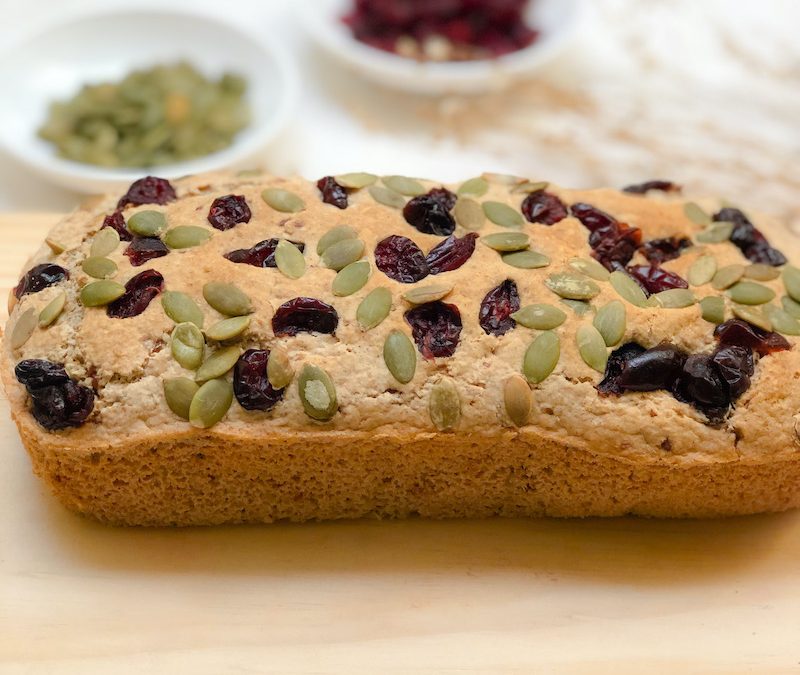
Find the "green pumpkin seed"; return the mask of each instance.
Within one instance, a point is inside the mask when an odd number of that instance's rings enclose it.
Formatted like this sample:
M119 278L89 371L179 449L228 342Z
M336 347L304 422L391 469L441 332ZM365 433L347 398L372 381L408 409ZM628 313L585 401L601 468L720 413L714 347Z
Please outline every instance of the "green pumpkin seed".
M752 306L733 304L732 311L734 316L766 331L772 331L772 324L769 318L762 312L758 309Z
M198 369L195 376L196 382L202 382L216 378L222 377L234 367L241 353L240 347L237 345L230 346L221 348L211 354L202 364Z
M347 225L341 225L331 229L322 236L319 240L316 249L317 254L321 256L329 247L342 241L358 238L358 233L351 227Z
M560 357L560 339L554 331L546 331L537 336L526 350L523 360L523 373L529 382L539 383L546 379L553 371L557 364Z
M195 324L186 322L176 325L172 332L170 348L173 358L183 367L189 370L195 370L200 366L203 360L205 342L202 334L199 329Z
M392 330L387 337L384 344L383 355L385 363L391 374L399 383L406 384L412 380L417 366L417 352L412 342L402 331Z
M191 401L189 412L189 420L192 425L198 428L209 428L221 421L228 411L233 401L233 391L231 383L223 379L212 379L200 386Z
M88 257L81 263L81 267L88 276L98 279L107 279L115 276L118 270L117 265L110 259L103 257Z
M418 305L441 300L452 292L453 286L449 284L431 284L433 285L422 286L413 288L405 292L402 296L407 302L414 305Z
M374 289L362 300L357 309L356 316L358 322L363 330L369 330L379 325L390 313L392 301L392 296L390 291L382 286Z
M605 341L603 337L597 329L592 324L584 324L577 329L576 336L576 340L579 352L585 363L598 372L604 373L608 358L608 354Z
M610 272L598 262L592 259L580 258L572 258L569 262L570 266L577 271L595 280L602 281L608 281L610 276Z
M220 341L229 341L240 337L249 327L251 320L251 316L241 316L224 319L210 326L205 332L207 337L213 340Z
M282 238L277 245L274 255L276 266L280 272L290 279L299 279L305 273L306 267L305 259L303 254L295 245Z
M66 250L66 246L63 244L55 240L48 237L45 240L46 245L49 247L53 254L58 255L62 253ZM112 227L108 229L113 229Z
M725 303L723 298L718 296L709 296L700 300L701 314L703 319L714 324L720 324L724 322L725 318Z
M518 427L524 426L528 422L532 405L532 396L529 384L521 375L514 374L506 379L503 390L505 410L509 418L514 425Z
M402 209L405 205L406 201L402 195L390 189L377 185L373 185L368 188L369 193L375 201L386 206L398 209Z
M796 302L800 302L800 269L792 265L786 265L783 270L782 277L784 285L789 296Z
M746 305L758 305L767 303L771 301L775 298L775 292L771 289L763 285L749 281L740 281L727 290L727 294L734 302Z
M690 221L698 225L704 225L702 226L710 225L712 221L711 217L697 204L693 202L687 202L684 206L684 214Z
M198 246L204 243L211 237L211 233L207 228L196 226L178 226L168 230L163 237L163 242L171 249L184 249Z
M626 328L626 310L624 304L618 300L613 300L599 309L593 320L593 324L601 335L606 346L611 347L619 343L624 336Z
M590 280L572 273L557 273L549 276L545 281L545 285L552 291L561 297L576 300L587 300L592 298L600 293L600 289L597 284Z
M485 178L481 177L476 177L466 181L458 188L457 193L460 196L482 197L489 190L489 185Z
M344 297L351 295L362 289L369 279L371 268L370 263L365 260L359 260L348 265L339 271L332 282L332 292L335 296Z
M545 255L535 251L529 250L508 253L501 256L502 261L510 266L522 269L537 269L545 267L550 264L550 259Z
M724 290L736 284L742 277L745 269L743 265L733 264L722 267L717 271L712 279L712 287L716 290Z
M528 194L540 191L545 189L548 187L549 183L545 181L541 181L535 182L526 180L512 187L511 193L524 193Z
M33 333L38 323L38 314L34 308L30 307L18 317L11 332L10 341L10 345L12 349L18 349L26 343Z
M127 228L133 233L145 237L153 237L157 236L166 228L167 222L165 215L162 212L153 210L144 210L136 213L130 216L127 222Z
M99 230L93 239L90 249L90 257L105 257L114 252L120 243L120 238L118 233L113 227L106 227Z
M374 174L362 172L353 172L333 176L337 183L343 187L350 189L360 189L366 187L375 183L378 177Z
M583 316L590 312L595 311L595 308L589 302L562 298L558 301L573 310L578 316Z
M755 263L746 267L744 273L744 277L758 281L770 281L776 279L780 276L780 271L778 268L768 265L760 263Z
M98 307L107 305L121 296L125 293L125 287L121 284L108 280L100 280L88 284L81 289L80 294L80 302L86 307Z
M781 299L782 306L785 311L790 314L793 318L800 319L800 303L794 300L788 296L783 296Z
M566 314L558 308L548 304L539 303L528 305L515 312L510 315L515 322L525 327L538 330L550 330L555 328L562 324L566 319Z
M732 222L720 221L712 224L711 226L695 235L696 241L703 243L721 243L729 240L734 226Z
M613 287L622 298L631 304L638 307L642 307L646 306L647 299L640 285L634 279L624 272L618 270L611 273L609 279Z
M295 213L303 210L306 206L304 201L296 194L286 190L278 188L267 188L262 191L261 195L264 202L274 210L285 213Z
M274 389L283 389L291 383L294 375L294 369L292 368L288 354L282 347L277 346L273 346L269 354L267 365L267 377L270 384Z
M163 387L165 399L170 410L178 416L184 419L188 420L190 416L190 410L191 402L200 387L192 380L185 377L166 378L163 382Z
M43 308L38 317L38 324L40 328L45 328L53 324L63 311L66 303L66 293L60 290L57 295Z
M439 431L447 431L455 429L459 424L461 417L461 400L455 383L448 377L443 377L440 381L431 387L429 399L429 414L432 422Z
M650 299L654 298L658 306L665 308L685 308L695 304L696 298L690 289L675 288L663 291L652 295Z
M485 216L481 205L475 200L464 197L458 199L454 208L454 215L458 224L466 230L471 231L479 230L485 223Z
M338 408L338 403L334 384L327 372L316 366L305 363L298 377L298 391L305 413L314 420L325 421L331 419Z
M403 176L394 175L392 176L386 176L381 179L384 185L391 190L402 195L415 197L426 193L426 188L417 180Z
M783 309L772 305L764 305L763 310L766 317L770 320L773 330L786 335L800 335L800 322Z
M523 227L524 223L521 213L504 203L495 201L487 201L482 204L482 208L486 217L492 222L500 226L505 227L518 229Z
M485 245L494 250L502 252L515 252L527 249L530 243L530 239L527 234L520 232L497 232L499 233L490 234L480 238L480 241Z
M203 287L203 295L207 303L213 308L222 314L230 316L241 316L253 312L252 304L248 296L233 284L221 282L208 282Z
M161 296L161 303L166 315L176 323L181 323L190 322L194 324L199 328L202 328L204 323L204 315L198 306L192 298L184 293L176 291L165 291Z
M717 263L716 258L712 255L706 254L697 258L688 270L687 279L690 285L695 286L705 285L711 281L717 272Z
M326 248L321 257L322 263L327 267L337 271L341 270L348 265L358 260L363 256L365 249L365 245L362 239L346 239L333 244Z

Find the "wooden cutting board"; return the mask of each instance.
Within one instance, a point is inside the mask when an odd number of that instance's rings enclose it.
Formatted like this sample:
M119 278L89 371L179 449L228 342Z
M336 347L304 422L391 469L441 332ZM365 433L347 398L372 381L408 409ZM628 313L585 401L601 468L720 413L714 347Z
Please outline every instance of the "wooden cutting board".
M800 671L800 512L717 521L650 521L634 519L568 521L529 520L358 522L171 530L111 529L65 512L34 477L3 400L0 415L0 671L4 673L315 673L663 673L787 673ZM0 215L0 298L16 283L20 269L57 215Z

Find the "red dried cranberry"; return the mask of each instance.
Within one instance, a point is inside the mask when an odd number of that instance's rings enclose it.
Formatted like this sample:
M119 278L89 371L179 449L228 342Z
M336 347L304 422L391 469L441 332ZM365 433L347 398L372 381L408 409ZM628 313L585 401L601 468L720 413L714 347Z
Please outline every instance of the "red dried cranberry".
M272 320L273 331L276 336L290 336L295 335L299 332L313 332L333 334L338 326L338 315L335 309L326 303L313 298L299 297L286 302L279 307L275 313Z
M94 393L92 389L76 383L68 377L62 365L43 360L22 360L15 368L16 377L26 388L31 398L33 416L45 429L54 430L80 426L93 410L94 400Z
M407 311L404 316L412 329L412 336L421 354L427 359L452 356L455 352L459 341L462 328L461 314L456 306L438 301L428 303L417 306Z
M777 333L769 332L738 319L731 319L717 326L713 332L720 345L735 345L756 351L761 356L780 351L788 350L792 347L785 338Z
M641 243L641 230L629 227L623 223L619 223L613 216L589 204L583 203L575 203L570 208L573 216L577 218L590 231L589 244L593 251L593 256L609 270L615 270L625 266L631 259Z
M130 318L138 315L145 311L152 300L160 294L164 286L164 277L153 268L139 273L130 279L125 286L125 293L107 306L107 315L112 318Z
M58 265L51 263L42 263L35 266L25 273L14 290L15 297L19 299L24 295L38 292L69 278L69 274L66 269Z
M678 400L689 403L708 416L709 420L713 423L721 421L728 409L732 401L728 387L720 375L710 354L692 354L686 360L682 370L673 388L673 393Z
M516 326L516 322L509 316L520 309L520 300L516 283L512 280L508 279L487 293L481 304L479 312L479 323L485 333L497 336L501 336Z
M457 196L449 190L443 187L439 187L437 188L433 188L426 194L431 198L436 200L448 211L453 209L457 200Z
M666 290L678 288L688 288L688 283L678 275L663 269L663 268L650 265L635 265L627 267L627 272L637 281L648 294L657 293Z
M599 393L606 395L614 394L619 395L623 393L623 389L619 384L619 378L627 363L634 358L644 353L646 349L637 343L631 342L623 345L610 353L607 363L603 380L596 387Z
M241 263L263 268L276 267L274 254L280 239L272 238L257 243L252 247L248 249L238 249L230 252L224 255L225 258L235 263ZM303 253L305 246L303 242L288 240Z
M430 272L425 255L416 243L405 237L397 235L392 235L378 242L375 249L375 266L389 277L402 283L414 283L426 277Z
M224 231L232 228L237 224L250 222L251 216L251 211L244 196L231 194L217 198L212 202L207 219L210 224L216 229Z
M478 235L474 233L469 233L459 239L453 234L435 246L428 254L425 259L430 273L434 275L458 269L467 262L474 252Z
M330 176L326 176L318 180L317 186L321 193L323 202L334 206L340 209L346 209L348 205L348 195L347 190L336 181L334 177Z
M676 192L681 192L682 186L666 180L651 180L642 183L629 185L623 188L623 192L634 194L644 194L651 190L655 190L669 193Z
M121 209L128 205L156 204L163 205L176 199L176 194L174 189L171 185L168 180L151 176L147 176L132 183L127 192L118 202L117 208Z
M140 266L150 260L165 256L169 253L169 249L159 238L153 237L135 237L126 249L124 253L129 259L132 266Z
M65 370L63 365L40 359L26 359L18 363L15 368L15 375L18 381L29 389L40 388L46 386L59 385L64 383L70 379Z
M115 230L119 235L121 241L131 241L133 237L132 233L127 229L125 221L121 211L115 211L114 213L105 217L101 229L109 227Z
M449 212L455 202L455 196L444 188L431 190L428 194L419 196L410 200L403 209L403 214L406 221L422 233L449 236L455 229L455 220Z
M677 259L681 254L682 250L692 245L691 239L683 238L670 237L670 238L655 239L644 242L641 246L639 250L651 264L658 265L670 260Z
M712 355L712 360L719 374L728 386L731 399L735 401L750 387L750 378L754 372L754 365L753 352L748 348L734 345L720 346Z
M712 217L714 221L726 221L734 224L730 239L742 252L750 262L778 266L786 264L787 260L781 252L770 245L766 238L752 223L742 211L736 208L728 207L722 209Z
M523 214L530 223L539 223L550 226L554 225L569 215L566 206L560 198L553 194L542 190L538 190L528 195L522 203L521 210Z
M628 391L653 391L661 389L671 389L682 370L687 354L677 347L668 343L662 343L656 347L632 356L623 366L621 371L616 380L616 384L620 389Z
M284 389L274 389L268 380L266 371L270 350L249 349L242 354L235 365L233 375L233 387L235 396L241 407L247 410L254 410L267 411L274 407L283 397Z
M613 229L619 225L618 221L611 215L587 203L575 203L570 208L572 215L576 218L591 232L601 229Z

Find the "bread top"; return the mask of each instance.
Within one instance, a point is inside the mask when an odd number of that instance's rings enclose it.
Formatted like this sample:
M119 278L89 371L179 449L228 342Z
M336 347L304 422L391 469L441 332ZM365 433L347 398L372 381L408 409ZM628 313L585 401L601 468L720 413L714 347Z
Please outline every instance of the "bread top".
M122 243L107 256L119 267L114 279L122 284L145 269L163 274L165 290L188 293L203 312L205 329L225 317L204 301L203 286L212 281L236 284L252 301L251 323L238 344L244 349L283 349L297 374L306 363L325 369L335 386L339 407L328 421L313 420L303 409L296 378L270 411L245 411L235 399L223 419L209 429L197 429L169 409L163 391L164 379L195 376L172 358L169 338L175 326L156 297L138 317L110 319L104 307L83 307L79 290L93 280L80 267L106 217L116 211L119 195L105 197L90 207L75 211L53 228L48 239L65 249L58 254L44 244L25 268L51 261L68 270L69 279L20 298L13 310L4 339L4 381L19 421L34 429L41 442L78 448L123 443L131 439L204 436L274 437L323 431L362 432L402 437L439 433L430 416L430 393L444 379L456 387L461 415L452 433L466 437L471 434L545 435L602 452L646 461L725 461L797 453L794 425L800 406L800 360L794 336L785 336L792 348L757 359L751 385L720 424L710 424L707 415L663 390L603 397L595 388L604 376L584 362L575 339L580 326L591 325L597 309L621 297L609 281L595 281L599 290L586 314L574 311L545 284L550 276L561 273L578 274L569 262L574 258L592 259L588 229L571 214L551 226L523 221L519 231L529 234L532 249L548 256L548 266L525 270L506 264L497 251L481 243L481 237L510 230L485 219L472 256L460 267L409 285L394 280L375 267L375 244L393 234L412 239L426 254L445 237L420 232L405 220L402 209L378 203L368 188L348 190L348 206L344 210L323 202L317 185L302 179L254 175L196 175L171 182L177 197L165 204L126 205L121 211L127 221L138 211L162 211L170 228L189 225L206 228L211 236L203 245L177 250L133 268ZM564 310L567 319L554 330L560 341L560 357L554 371L540 383L531 383L532 405L527 423L518 428L508 417L503 393L508 378L520 374L526 350L541 332L518 324L503 335L486 334L478 319L485 295L508 279L516 284L522 307L542 302ZM458 307L463 327L453 356L428 359L418 352L414 378L404 385L395 379L383 361L384 342L393 329L412 336L405 314L412 306L402 297L409 289L434 284L453 286L443 302ZM610 190L571 190L550 185L545 189L568 205L587 202L631 227L641 228L643 241L670 237L695 239L707 227L689 220L680 194L651 191L645 196ZM64 365L69 377L95 391L94 410L79 427L47 432L32 420L25 388L14 379L13 366L25 359L43 359ZM698 303L684 308L638 307L623 299L626 315L624 339L650 348L667 341L692 354L715 349L714 324L703 319ZM336 271L325 267L316 251L321 236L343 223L352 227L363 241L372 272L365 286L350 296L338 297L331 290ZM297 297L315 298L333 306L339 316L335 334L307 333L276 337L271 321L277 307ZM231 262L223 255L269 238L283 238L305 243L306 273L293 279L276 269ZM702 255L713 255L718 265L750 264L737 247L726 241L696 245L661 266L685 279L691 266ZM11 338L17 320L32 306L38 314L61 290L66 293L65 309L49 328L36 328L20 348L12 349ZM459 198L506 204L518 213L530 187L507 176L486 175L486 194ZM223 231L211 227L207 215L214 199L231 194L244 196L252 218ZM391 291L391 312L381 324L365 332L356 319L357 306L377 286ZM779 223L747 214L772 243L790 258L797 247ZM296 212L280 212L261 198L266 188L284 189L302 200L304 206ZM757 282L774 290L776 307L786 292L782 278ZM707 284L692 288L698 298L727 295ZM719 199L697 200L709 214L723 207ZM436 181L420 181L426 190L443 186ZM208 339L206 357L220 346ZM641 251L628 264L646 263ZM726 319L731 318L731 299L727 299ZM467 234L459 224L455 236ZM444 186L456 193L460 185Z

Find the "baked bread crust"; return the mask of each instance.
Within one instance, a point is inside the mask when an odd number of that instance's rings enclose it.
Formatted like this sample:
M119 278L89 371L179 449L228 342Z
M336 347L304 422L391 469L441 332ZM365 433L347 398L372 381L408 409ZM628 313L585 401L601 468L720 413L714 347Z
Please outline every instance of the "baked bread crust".
M467 265L421 283L447 281L455 287L446 300L460 307L464 330L454 357L419 361L414 379L404 386L393 379L380 358L383 341L392 328L406 331L400 294L408 289L374 269L364 289L344 299L330 294L331 271L320 266L314 251L318 238L336 224L351 224L365 241L368 261L377 242L392 233L410 237L426 252L442 239L414 231L398 210L375 203L366 190L353 191L346 211L321 202L317 188L303 180L219 175L176 180L177 200L165 206L148 205L124 211L164 210L170 225L204 225L210 203L222 194L244 194L254 214L250 222L214 235L204 247L175 251L135 269L119 249L109 256L118 264L121 281L151 266L163 273L168 290L181 290L200 300L205 281L229 281L248 291L255 308L245 347L284 347L297 368L309 362L327 369L336 385L340 409L328 423L306 417L294 384L271 412L248 412L234 402L223 421L208 430L196 429L170 411L163 398L161 379L188 374L170 358L168 343L173 324L156 300L139 316L121 321L80 305L76 294L90 279L79 270L95 232L117 203L113 197L66 217L50 234L67 249L57 256L44 245L29 264L53 260L70 270L65 314L48 330L37 330L21 348L12 350L8 330L3 341L2 374L13 416L37 472L67 507L114 524L185 525L361 517L444 517L503 515L708 517L782 510L800 506L800 449L795 428L800 402L800 356L795 348L759 359L751 386L720 426L709 425L705 415L661 390L601 398L594 388L602 376L584 363L575 344L575 330L588 320L570 312L561 328L561 360L552 375L534 387L530 422L517 429L503 409L503 382L519 371L524 351L538 332L520 326L503 336L485 335L476 321L482 297L508 277L518 283L522 304L559 301L541 282L551 273L569 270L567 260L590 255L586 229L571 216L553 227L524 223L535 248L551 257L548 269L520 270L502 264L497 253L479 244ZM95 409L86 425L48 433L31 417L26 389L14 378L14 364L31 357L63 363L71 377L97 390ZM685 218L682 199L663 195L640 197L609 190L575 191L548 187L566 203L588 202L643 230L645 238L692 236L702 229ZM698 305L677 310L628 307L626 337L650 348L667 339L692 353L713 347L713 325L700 319ZM276 338L269 326L275 307L295 296L312 296L336 306L340 321L335 336L308 334ZM221 254L270 237L304 240L309 270L301 279L288 279L278 271L227 262ZM462 404L462 418L455 431L438 432L427 415L430 389L443 375L455 382ZM393 312L380 326L364 334L354 319L359 301L377 285L392 290ZM260 191L273 185L300 195L307 207L297 214L276 213L260 200ZM778 223L759 218L754 223L791 259L797 246ZM54 287L22 297L10 319L10 327L28 306L41 310L58 292ZM518 207L524 196L497 179L484 198ZM727 243L707 245L721 265L746 262L737 248ZM662 265L683 277L697 255L694 251ZM620 298L608 283L602 283L596 306ZM222 316L203 305L208 325ZM479 235L504 230L487 221ZM710 211L720 208L716 199L698 202ZM762 282L783 295L781 280Z

